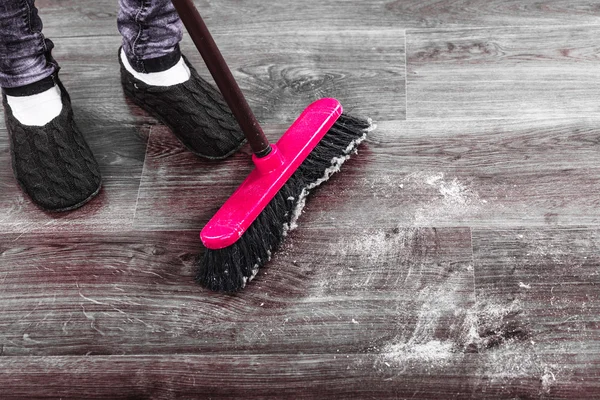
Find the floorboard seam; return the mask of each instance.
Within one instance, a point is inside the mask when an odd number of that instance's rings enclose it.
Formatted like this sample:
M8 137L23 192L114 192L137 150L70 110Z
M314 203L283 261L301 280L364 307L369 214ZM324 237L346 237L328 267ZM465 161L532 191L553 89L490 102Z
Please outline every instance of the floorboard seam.
M484 83L524 83L522 82L531 83L539 83L550 84L554 81L547 79L528 79L503 79L483 80L477 79L459 80L453 79L452 82L453 85L463 84ZM430 80L425 78L420 81L420 83L435 84L448 84L449 80ZM435 73L441 71L447 71L447 69L442 69L436 70L428 70L427 73ZM418 63L424 65L429 65L429 63ZM587 80L583 80L583 82L590 82Z
M596 28L600 28L600 24L567 25L553 24L540 24L533 25L530 23L523 25L500 25L492 26L488 25L465 27L466 26L448 27L438 26L430 27L426 27L404 28L408 31L412 31L414 33L424 33L430 31L465 31L470 30L513 29L548 29L552 28L563 29Z
M153 125L150 125L145 149L144 153L144 157L141 174L139 183L138 188L138 193L136 197L136 201L134 209L134 213L131 225L132 229L136 228L135 227L135 223L137 212L142 185L146 170L146 165L148 154L148 150L150 142L153 129Z
M591 119L600 119L600 113L596 115L586 116L571 116L567 117L563 116L555 117L533 117L529 116L523 117L515 117L511 118L507 117L478 117L474 116L469 118L461 118L457 119L450 117L441 116L437 117L421 118L423 117L403 120L398 119L394 120L388 120L378 121L378 123L391 122L395 123L402 122L467 122L490 121L532 122L541 121L579 121Z

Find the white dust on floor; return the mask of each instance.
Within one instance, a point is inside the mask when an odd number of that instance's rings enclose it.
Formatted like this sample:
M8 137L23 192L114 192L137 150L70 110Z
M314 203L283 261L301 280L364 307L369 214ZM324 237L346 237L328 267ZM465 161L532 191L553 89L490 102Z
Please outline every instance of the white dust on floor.
M471 327L466 325L469 320L468 307L470 296L465 290L465 286L472 271L470 265L441 280L438 284L430 285L420 288L413 286L414 296L419 306L414 327L411 331L384 346L381 351L386 365L399 367L404 366L408 363L426 363L431 367L441 367L451 361L455 361L458 354L466 345L470 341ZM445 334L438 334L441 329Z
M430 267L420 265L419 257L411 259L412 244L409 239L419 233L418 227L461 226L464 222L476 221L485 210L497 206L481 198L470 182L438 172L417 172L398 179L392 176L381 175L367 183L374 197L381 199L381 206L398 207L398 214L392 222L397 234L392 236L388 230L366 230L335 244L335 251L342 259L357 262L364 259L372 265L379 264L383 267L360 282L363 286L396 285L404 292L398 298L399 302L414 299L411 309L417 313L400 320L408 326L397 329L402 333L377 348L378 358L376 366L380 371L400 375L409 370L446 373L458 367L467 369L482 382L508 384L521 379L538 381L540 393L549 393L556 382L569 380L569 371L554 362L557 358L547 352L547 347L540 348L531 334L514 334L520 329L527 330L522 317L520 299L507 303L506 299L465 300L473 290L472 266L444 276L437 281L430 276L424 278L419 274L432 272ZM407 261L406 267L392 274L389 270L391 261L397 266ZM532 288L529 282L522 282L517 288L526 291ZM331 290L334 285L330 279L325 286ZM404 312L399 304L399 316ZM340 268L353 269L340 264ZM471 278L470 288L466 283Z
M409 174L401 178L389 175L382 174L364 181L365 186L376 199L380 199L382 208L391 201L395 202L388 207L399 208L398 220L400 225L417 227L434 226L451 226L464 225L465 221L474 220L483 211L485 207L489 207L488 200L482 199L470 183L455 177L449 177L442 172L431 172L422 171Z
M334 251L342 257L353 254L362 255L368 255L369 259L378 258L383 258L392 251L399 251L400 249L401 243L396 240L389 240L389 238L383 230L374 232L364 231L348 240L341 238L342 243L333 243L330 245Z
M426 343L422 343L412 344L408 343L388 344L383 350L386 360L392 360L396 361L400 359L406 361L417 360L421 362L439 362L451 358L453 350L453 343L436 340L432 340Z
M416 208L412 220L412 226L430 226L437 221L460 221L467 218L472 218L478 214L483 206L488 201L480 199L479 195L465 184L456 178L451 179L447 179L443 173L417 173L406 176L407 185L413 186L416 185L427 186L433 189L436 195Z
M475 368L478 376L487 377L490 384L498 383L503 384L519 379L535 379L539 381L541 391L549 392L558 379L566 379L568 374L557 365L551 363L552 357L542 356L524 320L521 300L517 298L511 301L504 299L475 299L473 291L473 267L468 263L449 263L432 264L414 254L415 250L433 250L426 247L429 240L422 236L427 230L412 228L395 228L395 234L380 231L358 233L354 238L345 239L343 246L336 246L337 251L352 256L361 255L370 265L379 264L382 268L358 283L366 287L398 287L398 315L413 309L412 315L399 320L408 327L399 328L401 334L379 347L377 368L398 374L425 369L430 372L441 371L461 365L465 362ZM400 263L404 263L406 268L397 269ZM423 243L420 248L416 243Z
M380 349L380 358L376 365L380 372L384 369L400 374L415 370L424 370L433 373L454 369L469 360L470 365L475 365L476 376L485 378L486 384L509 384L519 379L538 379L542 393L550 393L552 386L561 378L568 380L567 376L561 376L562 370L561 365L549 363L548 358L539 354L533 337L511 337L506 330L509 320L520 312L520 306L518 301L508 304L487 302L465 307L451 304L453 299L460 301L458 292L445 282L443 287L438 287L436 291L430 291L418 313L416 324L411 334L397 338ZM447 333L440 335L440 328Z
M327 293L334 293L338 290L346 290L350 288L354 290L368 292L384 287L394 287L407 284L406 279L411 275L418 275L422 273L423 263L411 254L415 246L413 242L419 240L419 235L423 235L422 230L415 228L394 228L385 230L379 229L366 229L358 231L348 237L341 237L336 241L328 243L329 250L336 262L329 266L327 272L314 288L314 296L321 296ZM398 264L407 260L411 260L408 268L399 269ZM418 284L414 277L408 284ZM367 266L377 266L371 269Z

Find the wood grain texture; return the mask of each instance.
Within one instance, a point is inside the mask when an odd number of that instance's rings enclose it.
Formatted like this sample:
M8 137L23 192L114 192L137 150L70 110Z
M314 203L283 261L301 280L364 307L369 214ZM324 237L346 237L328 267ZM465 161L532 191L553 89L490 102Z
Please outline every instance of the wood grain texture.
M596 116L600 111L599 103L592 100L600 97L600 62L597 55L597 38L600 33L598 26L564 28L558 27L489 28L448 30L438 29L413 31L408 35L407 52L408 75L407 86L409 108L406 115L410 119L443 119L562 118Z
M286 0L275 2L266 2L259 0L222 0L216 1L200 0L194 2L214 33L247 33L274 32L274 37L283 32L296 31L323 31L358 30L369 31L374 29L391 28L407 29L412 28L482 27L547 25L564 26L597 25L600 14L600 8L593 2L578 0L546 0L542 1L522 0L501 1L477 0L388 0L338 1L332 0L301 2ZM117 35L116 18L118 6L115 0L82 1L72 0L36 0L44 23L44 31L48 37L91 37Z
M555 390L556 386L570 385L572 392L563 394L568 398L593 398L598 396L597 374L600 363L598 338L600 325L598 319L600 303L597 289L599 277L598 273L600 236L596 229L538 229L480 230L473 230L473 241L477 300L484 325L495 322L495 326L487 331L487 337L494 338L493 350L489 352L488 368L493 369L502 364L504 371L495 377L506 386L506 395L514 395L511 391L516 383L529 376L540 376L545 394L553 398L561 397Z
M0 282L0 337L4 356L33 355L203 354L238 353L260 354L305 353L321 354L383 352L389 346L445 340L461 334L467 310L474 302L472 258L469 229L373 229L360 232L346 230L332 234L326 231L310 230L291 235L286 245L246 290L237 295L222 295L205 291L193 281L195 256L202 251L196 231L96 233L92 239L85 233L57 234L42 240L37 234L5 234L0 237ZM322 237L329 237L331 242L323 246ZM433 307L442 305L447 312L441 312Z
M215 34L215 39L255 114L261 123L290 123L295 120L305 107L312 102L323 97L335 97L342 103L346 112L382 120L405 119L405 86L404 31L392 29L367 31L341 30L334 34L323 30L299 32L279 31L275 37L272 33ZM187 37L183 42L184 50L204 76L209 76L199 55Z
M508 392L521 398L566 398L576 396L592 398L600 393L595 381L586 381L587 389L556 384L551 395L543 392L541 381L523 378L510 390L490 382L488 377L474 376L464 380L467 371L476 371L476 366L472 364L463 369L446 367L441 374L434 367L426 368L419 364L408 363L404 371L386 367L376 355L339 354L325 356L305 355L274 356L270 355L175 355L166 357L147 355L137 356L55 357L7 357L0 359L0 375L9 399L37 399L48 398L44 393L57 393L64 398L83 399L149 399L197 398L226 399L277 399L281 398L320 399L342 398L351 399L411 398L424 400L434 398L455 399L507 398ZM39 376L48 376L48 381L40 381ZM473 359L473 355L466 355L467 363Z
M155 127L149 139L144 174L141 181L135 223L136 229L160 229L165 226L170 226L176 229L200 229L234 190L245 178L252 168L250 146L245 146L243 150L227 160L219 162L203 160L186 150L167 127Z

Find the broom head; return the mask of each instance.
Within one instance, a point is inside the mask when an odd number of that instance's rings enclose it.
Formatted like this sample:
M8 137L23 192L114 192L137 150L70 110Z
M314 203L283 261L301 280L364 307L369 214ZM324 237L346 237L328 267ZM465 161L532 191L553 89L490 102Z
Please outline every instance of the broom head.
M202 230L200 237L206 249L197 278L201 284L213 290L231 292L241 289L256 275L259 267L270 260L271 252L276 250L289 230L293 229L309 190L328 179L350 155L365 137L371 123L342 114L342 105L336 99L327 98L311 103L272 148L271 153L261 159L253 155L253 161L256 167Z

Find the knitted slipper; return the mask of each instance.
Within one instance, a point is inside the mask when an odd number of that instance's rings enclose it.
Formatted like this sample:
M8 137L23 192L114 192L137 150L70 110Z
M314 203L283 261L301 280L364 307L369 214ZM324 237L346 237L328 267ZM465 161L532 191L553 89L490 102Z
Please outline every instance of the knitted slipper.
M14 116L4 93L2 97L12 159L13 172L21 188L38 206L47 211L54 212L69 211L80 207L97 195L101 187L101 177L98 164L80 131L75 124L69 95L55 74L55 81L61 90L63 107L60 114L44 126L29 126L21 124Z
M182 55L184 61L190 70L191 76L188 81L172 86L151 86L137 79L125 69L120 56L119 61L121 65L121 80L125 95L136 104L170 128L174 134L188 150L201 157L209 159L223 159L231 155L241 148L246 140L229 108L218 91L198 75L196 71L186 58Z

